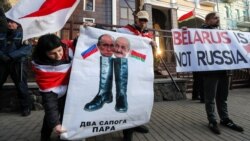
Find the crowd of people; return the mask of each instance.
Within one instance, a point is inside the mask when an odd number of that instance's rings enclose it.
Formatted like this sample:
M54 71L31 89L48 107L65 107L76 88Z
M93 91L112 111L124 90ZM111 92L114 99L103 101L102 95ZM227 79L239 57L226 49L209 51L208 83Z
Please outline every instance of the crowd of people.
M54 34L47 34L40 37L36 46L33 50L32 60L35 76L43 102L44 109L45 113L41 133L41 141L49 141L53 130L59 135L66 131L61 125L66 96L67 86L69 80L70 66L72 62L72 58L69 54L68 44L63 43L61 39ZM100 79L99 91L92 101L85 105L84 110L89 111L99 110L106 103L113 101L112 89L113 69L115 72L115 83L124 82L120 85L116 85L116 101L115 110L118 112L126 112L128 108L127 101L127 80L128 74L126 57L130 49L130 41L122 36L114 40L111 35L105 34L99 37L97 45L102 56L100 62L102 67L105 71L100 70ZM27 58L32 54L32 45L27 41L22 41L22 30L20 25L14 21L5 17L3 9L1 7L0 16L0 90L9 75L10 75L17 89L20 100L21 110L22 117L31 115L30 97L28 92L27 79L27 69L25 63L27 63ZM215 102L221 124L232 129L241 132L245 130L229 118L227 103L229 80L226 70L221 71L216 71L194 72L194 87L193 100L200 100L205 103L205 108L207 115L209 129L216 134L221 134L220 130L217 125L215 109ZM139 36L147 38L153 39L153 34L147 30L147 24L149 20L149 14L145 11L139 11L136 16L135 24L131 25L130 24L118 29L117 32ZM200 28L207 29L218 29L220 20L218 14L211 12L205 18L205 24ZM123 141L132 141L134 131L142 133L149 133L149 129L144 125L123 130L124 137ZM50 73L59 68L66 68L65 74ZM56 81L61 89L51 89L51 83ZM84 26L99 26L92 23L85 23ZM149 43L154 48L157 46L154 40ZM71 46L75 47L77 40L75 40ZM114 59L110 58L113 54L117 57ZM196 85L202 84L202 88ZM46 72L43 72L44 68L46 68ZM112 67L114 63L114 68Z

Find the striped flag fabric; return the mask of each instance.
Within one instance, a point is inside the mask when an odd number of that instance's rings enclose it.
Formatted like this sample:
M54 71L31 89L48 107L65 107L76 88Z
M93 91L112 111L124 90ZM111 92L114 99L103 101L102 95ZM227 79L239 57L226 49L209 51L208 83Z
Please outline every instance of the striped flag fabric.
M21 24L23 31L23 40L30 39L28 38L36 37L49 33L53 33L58 31L62 28L69 18L73 12L80 1L81 0L20 0L17 4L10 9L6 14L6 17L13 20L20 24Z
M178 20L178 22L182 22L190 19L194 17L195 15L195 9L193 9L193 10L181 16Z
M57 96L60 97L66 94L67 87L69 80L70 75L71 63L69 64L64 64L56 66L46 65L39 65L32 61L32 68L35 73L35 78L39 88L41 92L49 92L51 91L59 95Z
M130 54L130 57L134 58L143 62L145 62L146 58L146 55L143 54L135 51L133 49Z

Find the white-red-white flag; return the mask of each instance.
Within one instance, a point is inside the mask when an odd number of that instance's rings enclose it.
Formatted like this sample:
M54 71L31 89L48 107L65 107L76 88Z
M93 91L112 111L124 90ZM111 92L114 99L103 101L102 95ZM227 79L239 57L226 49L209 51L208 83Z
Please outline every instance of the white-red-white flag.
M20 0L16 5L9 10L6 14L7 17L21 24L23 29L23 40L43 35L49 33L51 33L59 31L64 25L78 4L80 0Z
M71 62L70 64L62 64L57 66L45 65L39 65L32 61L32 66L33 70L35 73L35 78L38 85L40 91L45 92L49 92L51 91L57 94L60 97L67 93L66 92L69 80L71 66Z

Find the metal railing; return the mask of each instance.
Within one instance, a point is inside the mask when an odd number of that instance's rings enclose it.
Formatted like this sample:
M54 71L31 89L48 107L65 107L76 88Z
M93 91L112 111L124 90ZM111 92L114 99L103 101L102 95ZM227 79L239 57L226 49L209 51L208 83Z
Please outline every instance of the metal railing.
M170 30L162 30L148 29L153 32L155 36L157 36L163 38L165 43L161 48L163 51L162 57L169 70L170 74L175 77L180 78L187 78L191 80L192 80L192 74L191 72L177 73L175 67L176 69L176 65L174 52L173 48L172 35ZM243 69L239 70L234 70L232 73L232 80L230 86L231 89L241 87L245 87L249 86L246 84L250 84L250 69ZM156 79L157 77L162 78L162 77L167 78L165 77L169 78L169 74L165 71L163 64L156 58L154 64L157 66L153 66L158 68L155 70L155 75ZM120 25L116 25L102 24L98 24L100 25L107 28L116 28L123 27ZM192 85L192 81L190 81L188 85L189 89L189 92L191 92ZM70 28L67 30L78 30L73 28L70 29ZM83 23L73 23L79 25ZM157 69L159 69L159 73L158 75L158 71ZM250 18L245 18L245 20L248 19ZM212 1L216 1L214 0L209 0Z

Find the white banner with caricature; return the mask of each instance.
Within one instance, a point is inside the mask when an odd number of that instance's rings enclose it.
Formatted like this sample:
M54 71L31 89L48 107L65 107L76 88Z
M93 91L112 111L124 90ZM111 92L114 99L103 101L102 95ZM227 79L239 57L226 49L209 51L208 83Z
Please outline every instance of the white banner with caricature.
M174 49L176 60L177 67L176 68L177 72L203 71L222 70L228 70L246 68L250 68L250 33L246 32L232 31L227 30L195 29L189 29L185 30L179 29L174 29L172 30Z
M136 36L88 27L86 28L81 28L73 62L63 119L63 127L68 131L62 134L61 138L72 140L80 139L92 136L104 134L117 131L124 129L133 127L147 123L150 119L153 103L153 82L154 78L153 69L153 57L149 39Z

